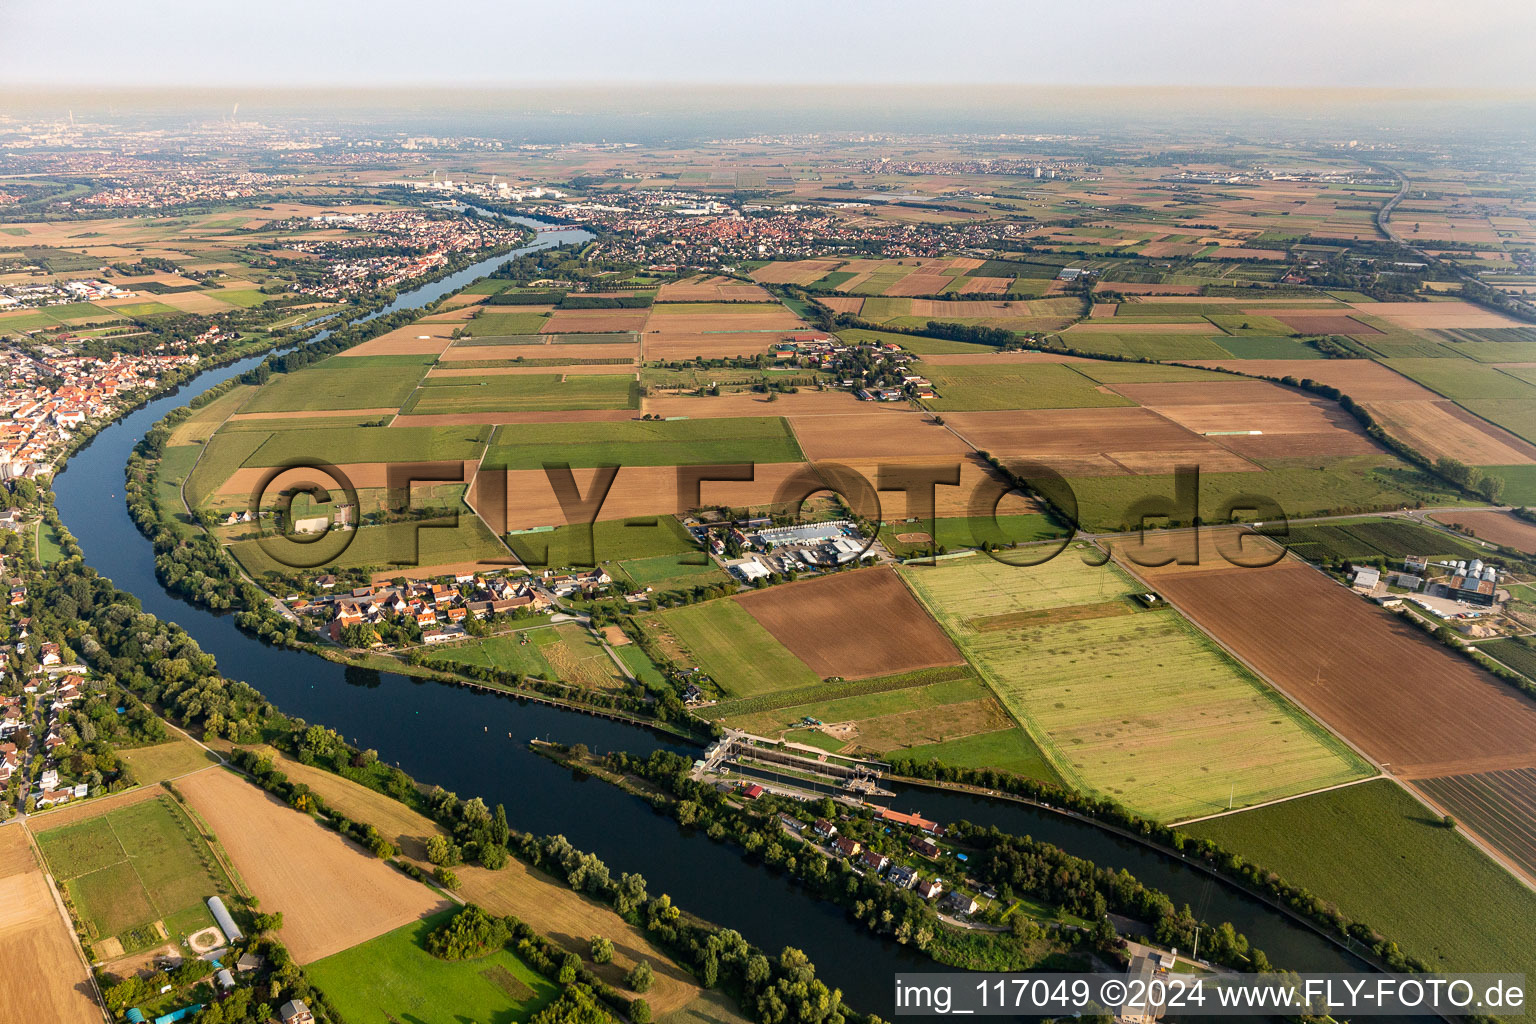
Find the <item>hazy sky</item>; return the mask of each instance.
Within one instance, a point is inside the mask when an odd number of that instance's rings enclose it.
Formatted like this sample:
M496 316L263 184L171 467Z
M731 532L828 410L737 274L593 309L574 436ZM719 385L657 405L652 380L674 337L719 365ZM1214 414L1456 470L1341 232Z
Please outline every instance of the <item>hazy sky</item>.
M310 86L560 84L584 82L861 83L961 83L1536 88L1536 0L1087 0L763 0L663 0L651 3L609 0L280 0L0 0L0 84L66 87L216 85Z

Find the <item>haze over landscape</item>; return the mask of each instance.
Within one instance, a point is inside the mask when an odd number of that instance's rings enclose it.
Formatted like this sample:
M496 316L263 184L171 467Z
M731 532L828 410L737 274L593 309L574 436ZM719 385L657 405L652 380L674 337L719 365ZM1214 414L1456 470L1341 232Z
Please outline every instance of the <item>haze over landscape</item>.
M958 11L914 4L343 3L0 3L0 935L0 1021L226 1024L875 1024L952 997L967 1012L1045 972L1062 977L1057 1000L1011 1005L1030 1018L1153 1021L1165 1013L1111 996L1122 979L1204 994L1240 985L1286 997L1289 975L1536 974L1536 9L1527 3L973 3ZM1003 987L938 980L939 972L994 972Z

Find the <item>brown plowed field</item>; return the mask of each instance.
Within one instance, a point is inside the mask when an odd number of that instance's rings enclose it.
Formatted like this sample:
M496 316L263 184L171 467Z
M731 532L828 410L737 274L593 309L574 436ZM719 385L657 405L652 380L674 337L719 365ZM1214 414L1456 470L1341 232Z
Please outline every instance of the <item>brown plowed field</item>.
M1200 568L1136 569L1157 590L1314 715L1399 776L1416 779L1463 771L1536 767L1536 704L1441 647L1416 627L1367 602L1302 563L1288 559L1268 569L1223 568L1215 561Z
M728 277L714 276L702 276L662 285L658 291L656 302L720 301L772 301L772 296L764 289L757 285L745 283Z
M729 358L740 355L748 356L766 352L782 339L778 332L715 333L648 333L642 336L644 359L652 361L688 360L696 357L709 358Z
M178 782L178 788L218 838L240 875L268 912L283 912L282 940L299 964L310 963L448 907L430 890L238 776L223 770L202 772Z
M34 854L24 826L14 825L0 829L0 965L0 1020L41 1024L101 1024L104 1015L95 1000L90 978L76 948L70 925L62 916L47 879Z
M881 464L917 469L932 468L948 469L958 462L960 469L959 486L941 485L934 487L935 515L940 518L982 516L991 514L990 495L997 493L982 486L997 483L1001 478L975 454L958 458L954 456L892 459L845 459L827 460L848 468L861 475L873 487L877 485ZM898 522L925 512L920 508L908 508L905 493L899 490L878 492L879 514L884 522ZM997 510L999 515L1019 513L1036 510L1023 504L1024 498L1011 494ZM849 502L859 514L874 518L872 510L866 511L854 495L849 495Z
M1536 769L1526 768L1477 773L1418 780L1412 783L1444 811L1469 828L1513 862L1528 880L1536 882Z
M643 309L615 309L557 310L551 313L541 329L541 333L549 334L570 333L603 333L617 331L639 331L645 322L649 311Z
M963 659L941 628L921 606L891 568L880 566L787 585L738 597L737 601L784 645L822 677L866 678L963 663Z
M1283 315L1275 317L1298 333L1310 335L1335 334L1348 335L1379 335L1385 332L1346 315Z
M953 455L957 460L971 451L964 441L941 425L934 423L932 415L893 405L862 403L862 410L835 415L789 415L788 419L803 452L808 460L888 457L897 462L904 456L918 457Z
M1469 529L1476 537L1532 554L1536 554L1536 525L1517 518L1510 513L1497 511L1455 511L1436 514L1433 518L1459 529Z
M1042 462L1066 476L1111 476L1140 471L1164 473L1176 462L1198 463L1205 472L1255 471L1258 467L1211 441L1150 410L1132 407L1111 408L945 413L945 423L978 448L1004 458L1025 458ZM1148 465L1144 471L1134 467Z
M1369 454L1379 450L1354 419L1335 403L1261 381L1210 381L1183 383L1139 383L1115 385L1114 390L1207 439L1242 456L1258 458ZM1261 436L1232 434L1224 432L1261 430Z

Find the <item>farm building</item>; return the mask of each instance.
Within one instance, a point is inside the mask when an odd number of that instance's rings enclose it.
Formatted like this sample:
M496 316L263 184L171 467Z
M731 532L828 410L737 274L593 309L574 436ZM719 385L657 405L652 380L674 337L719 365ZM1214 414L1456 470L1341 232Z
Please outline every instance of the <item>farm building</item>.
M1482 575L1469 575L1455 576L1448 585L1449 596L1457 600L1490 607L1495 603L1496 587L1494 580L1486 578Z
M1375 588L1380 582L1380 571L1375 568L1366 566L1354 567L1354 572L1352 585L1355 590L1369 591Z

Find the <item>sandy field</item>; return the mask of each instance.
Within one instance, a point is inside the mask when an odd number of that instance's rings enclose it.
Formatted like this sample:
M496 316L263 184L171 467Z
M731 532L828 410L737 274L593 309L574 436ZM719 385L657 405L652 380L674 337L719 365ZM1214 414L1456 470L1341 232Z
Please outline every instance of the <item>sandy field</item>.
M250 890L261 899L263 910L283 912L282 940L299 964L310 963L448 907L428 889L238 776L220 769L185 778L177 787L213 831Z
M0 962L8 968L0 972L0 1020L45 1024L101 1024L104 1015L96 1002L91 979L75 943L73 932L31 847L28 834L21 824L0 828Z
M780 332L761 332L720 333L684 332L648 333L642 336L643 358L648 361L670 361L697 358L729 358L740 355L752 356L769 351L771 346L783 340Z
M879 567L794 583L735 598L754 618L822 678L838 677L853 679L887 675L931 667L962 664L964 659L891 568Z
M1122 407L1114 408L945 413L945 423L978 448L1003 458L1029 459L1043 463L1065 476L1110 476L1140 473L1165 473L1176 463L1194 463L1205 472L1231 472L1258 471L1258 467L1240 456L1147 408Z
M1137 570L1159 592L1309 711L1396 775L1411 778L1536 765L1536 704L1443 648L1416 627L1367 602L1303 563L1288 559L1269 569L1222 568L1218 562L1196 569Z
M1495 511L1453 511L1439 513L1431 518L1459 529L1467 530L1477 537L1501 545L1536 555L1536 525L1522 520L1507 512Z
M1360 403L1386 431L1432 458L1446 456L1472 464L1495 465L1536 465L1536 447L1503 429L1478 418L1451 401L1438 399L1431 401L1372 401Z
M807 459L814 461L823 459L924 457L950 455L958 458L970 453L970 448L953 433L933 421L933 414L915 411L903 406L860 403L864 408L858 411L833 415L789 415L788 419Z
M556 310L547 318L539 333L551 334L560 333L603 333L617 331L635 331L641 329L647 318L647 309L575 309L571 310Z
M772 296L760 286L746 283L727 277L711 275L703 275L661 286L656 297L656 302L723 301L772 301Z

